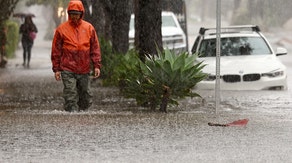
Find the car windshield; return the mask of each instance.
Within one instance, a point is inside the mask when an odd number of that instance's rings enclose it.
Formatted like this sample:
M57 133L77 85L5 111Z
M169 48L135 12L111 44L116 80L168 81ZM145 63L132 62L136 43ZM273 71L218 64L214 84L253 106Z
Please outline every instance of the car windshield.
M261 55L272 54L271 50L265 41L260 37L230 37L226 38L221 38L221 56L233 56L252 55ZM216 38L212 39L207 39L203 40L199 50L200 57L215 57L216 55Z
M172 16L162 16L162 27L177 27L177 26Z
M171 15L167 16L163 15L162 18L162 27L177 27L177 26L172 16ZM131 17L130 24L130 30L134 30L134 17Z

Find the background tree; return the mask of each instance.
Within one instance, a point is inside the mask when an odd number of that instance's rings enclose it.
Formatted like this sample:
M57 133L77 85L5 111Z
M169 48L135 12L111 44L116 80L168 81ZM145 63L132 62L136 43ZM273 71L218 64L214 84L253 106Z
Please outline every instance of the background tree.
M130 9L132 4L132 0L125 0L121 1L113 0L97 0L93 1L87 0L82 0L85 7L86 11L85 19L93 24L99 36L104 38L112 42L113 49L112 50L117 53L126 53L129 45L128 40L128 36L130 17L131 13ZM90 6L92 7L92 11L90 14L89 10Z
M181 4L184 0L123 0L82 0L86 9L85 18L87 20L93 24L99 36L104 38L112 43L114 52L123 53L128 49L128 34L130 15L134 11L137 17L135 25L136 31L135 46L142 56L146 54L154 54L156 50L156 46L162 51L161 30L161 20L160 16L161 10L170 10L176 13L180 10ZM232 16L230 24L257 24L261 26L272 26L281 25L287 21L292 13L291 9L292 5L292 0L279 0L277 4L272 0L233 0L228 1L222 1L222 13L226 19ZM215 11L215 4L213 1L199 0L185 0L193 5L187 5L188 9L192 10L192 14L197 11L197 15L202 15L203 20L208 17L215 18L217 12L209 12L211 11ZM27 4L42 4L52 6L54 21L56 25L60 25L61 19L59 12L60 7L63 7L63 13L65 13L69 0L60 0L56 1L48 0L27 0ZM1 0L4 3L13 2Z
M92 6L94 11L101 10L103 10L104 16L104 24L99 25L103 25L103 29L104 29L101 36L105 36L106 40L110 40L112 42L113 50L114 52L119 53L126 53L128 49L129 44L128 42L129 38L128 36L129 26L131 11L132 0L122 0L124 1L118 0L101 0L94 1L93 2ZM100 3L103 8L103 9L98 8L94 8L98 6L94 4L96 3ZM95 21L95 22L102 21L101 19ZM93 14L92 19L96 18Z
M112 26L112 43L114 52L121 53L125 54L128 50L129 44L129 37L128 33L129 29L130 16L131 14L130 7L132 0L112 0L116 3L113 3L112 17L112 21L113 20L111 24Z
M161 0L134 0L135 26L135 45L137 52L138 50L139 55L142 60L145 60L145 55L152 55L157 54L157 49L161 51L163 50L162 42L162 38L161 27L162 21L161 14L162 10L161 5Z
M1 51L0 58L0 66L3 67L4 67L6 63L5 58L6 53L5 49L6 39L7 38L6 33L6 28L5 24L6 20L8 20L15 7L19 0L0 0L0 35L0 53Z
M82 0L83 3L85 8L85 15L84 19L92 24L96 30L98 35L103 37L107 40L111 40L111 34L108 32L106 31L111 31L110 25L111 19L110 13L111 9L111 3L110 1L98 0L93 1L87 0ZM91 6L92 10L90 12L90 8Z
M68 4L70 0L56 0L58 1L52 0L27 0L26 4L27 6L36 5L40 5L51 6L51 7L53 11L53 15L52 15L55 25L57 26L62 22L62 18L66 15L65 12L66 12L67 4ZM63 11L60 11L61 8L63 8ZM61 16L60 14L61 12Z
M0 21L1 25L4 21L8 20L15 7L19 0L0 0Z

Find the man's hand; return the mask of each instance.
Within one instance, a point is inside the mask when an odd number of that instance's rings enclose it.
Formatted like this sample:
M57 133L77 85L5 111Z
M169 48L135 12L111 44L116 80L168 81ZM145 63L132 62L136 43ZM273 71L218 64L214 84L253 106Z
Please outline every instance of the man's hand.
M94 71L94 78L98 78L100 75L100 69L99 68L95 68Z
M62 80L61 79L61 72L57 71L56 73L55 71L55 79L58 81Z

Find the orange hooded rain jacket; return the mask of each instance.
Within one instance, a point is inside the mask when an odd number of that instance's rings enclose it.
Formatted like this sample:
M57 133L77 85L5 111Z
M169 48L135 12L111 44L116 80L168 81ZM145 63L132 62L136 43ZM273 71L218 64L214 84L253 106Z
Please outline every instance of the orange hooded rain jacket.
M54 72L61 71L67 71L72 72L78 74L86 74L90 72L90 65L92 60L94 68L101 68L101 56L100 47L97 35L95 30L93 26L89 23L83 20L82 19L84 15L84 8L82 2L78 0L70 0L68 7L68 11L72 10L81 11L82 13L81 18L77 24L74 24L70 19L66 22L57 27L52 44L51 58L52 62L52 69Z

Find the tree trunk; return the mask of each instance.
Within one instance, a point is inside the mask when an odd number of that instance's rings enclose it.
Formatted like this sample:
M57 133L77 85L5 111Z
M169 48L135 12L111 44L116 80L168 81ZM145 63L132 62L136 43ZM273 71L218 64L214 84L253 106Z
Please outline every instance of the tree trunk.
M157 47L161 52L163 49L162 45L162 41L161 24L162 24L161 11L162 11L160 1L162 0L135 0L135 45L136 49L139 53L141 59L144 61L146 55L153 55L157 54Z
M112 14L112 25L111 23L112 29L112 40L113 50L115 53L122 54L120 53L124 54L128 51L129 43L129 34L128 36L129 29L130 15L131 17L130 6L132 1L128 0L122 0L124 1L119 0L117 1L113 1L113 11L111 12Z
M103 6L100 1L101 0L96 0L92 2L92 9L91 22L94 27L95 28L97 33L99 37L104 37L105 33L105 15Z
M85 14L84 12L83 15L84 20L85 20L89 21L91 17L90 11L89 8L90 5L87 0L81 0L85 10Z
M156 103L157 99L156 101L155 97L151 97L153 98L150 100L150 109L151 111L155 111L157 106L157 101Z
M105 21L104 26L104 37L106 40L110 40L111 42L112 38L112 26L111 28L112 21L112 17L113 3L116 1L112 0L100 0L100 4L101 3L103 8Z
M106 39L111 41L111 24L112 20L111 15L112 9L112 5L111 1L107 0L97 0L91 1L91 3L89 4L90 1L86 0L82 0L84 5L85 10L86 10L84 19L89 22L93 25L96 31L98 36ZM90 14L89 10L89 6L91 5L92 7L92 11Z
M164 93L162 99L160 107L160 111L163 112L167 113L165 112L167 112L167 107L169 99L170 93L170 88L167 86L163 86Z

